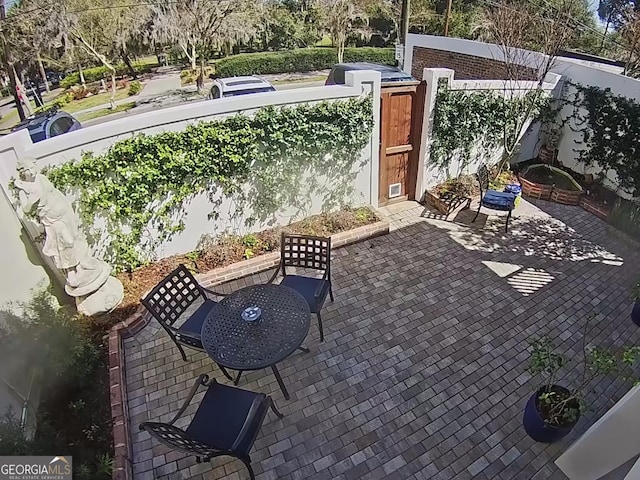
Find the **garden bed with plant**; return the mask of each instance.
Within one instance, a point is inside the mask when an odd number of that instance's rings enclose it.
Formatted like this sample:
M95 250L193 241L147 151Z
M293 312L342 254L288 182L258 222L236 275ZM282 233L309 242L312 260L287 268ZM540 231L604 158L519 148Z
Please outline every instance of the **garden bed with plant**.
M368 207L344 208L336 212L316 215L283 227L274 228L243 236L227 235L216 238L205 238L201 241L198 249L188 253L165 258L140 267L129 273L124 272L117 275L124 285L125 297L120 306L105 318L110 326L125 319L138 309L141 297L150 290L163 278L179 265L184 264L195 273L203 273L241 261L278 250L282 231L293 233L320 236L328 236L377 222L379 219L375 212Z
M426 203L437 209L442 214L446 215L452 212L456 208L465 203L469 204L466 199L478 198L480 193L479 185L475 175L471 175L463 174L456 178L451 178L435 186L431 189L425 192L425 199ZM490 171L490 188L502 192L507 184L518 183L518 179L514 172L507 170L498 174L497 167L493 166Z
M113 456L107 349L103 341L104 325L94 319L80 316L72 306L58 307L50 293L44 290L34 294L30 302L20 305L22 312L18 315L10 311L2 311L3 325L0 331L0 349L4 357L3 366L7 369L7 358L19 367L16 373L31 371L36 375L34 384L39 392L39 404L32 404L27 408L37 409L36 421L37 429L33 439L25 439L20 423L20 412L0 412L0 455L51 455L58 452L73 456L74 480L108 480L112 478Z

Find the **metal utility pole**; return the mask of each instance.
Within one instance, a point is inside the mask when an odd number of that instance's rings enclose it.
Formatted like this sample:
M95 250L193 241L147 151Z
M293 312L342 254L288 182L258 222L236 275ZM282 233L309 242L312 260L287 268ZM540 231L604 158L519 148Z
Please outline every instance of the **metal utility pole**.
M0 37L2 52L2 67L9 77L11 92L13 96L18 114L21 121L25 120L26 116L21 102L17 92L15 75L16 75L14 66L10 64L8 48L4 31L4 23L6 19L5 0L0 0Z
M398 42L403 48L406 44L406 42L409 29L410 2L410 0L402 0L401 12L400 27ZM404 67L404 56L403 54L401 63L400 67Z
M448 0L447 3L447 8L445 13L444 28L444 32L443 34L445 37L448 36L449 24L451 13L452 4L452 0Z

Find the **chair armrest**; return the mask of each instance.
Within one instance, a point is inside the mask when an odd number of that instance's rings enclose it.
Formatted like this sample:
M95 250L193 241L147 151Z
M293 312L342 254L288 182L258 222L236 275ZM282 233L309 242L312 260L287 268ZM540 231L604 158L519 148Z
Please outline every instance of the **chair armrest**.
M321 294L325 284L328 280L328 275L329 271L325 270L324 274L314 293L314 298L319 298Z
M271 277L267 282L267 284L271 284L274 282L278 275L281 269L282 265L282 261L281 259Z
M235 451L243 440L249 430L252 426L260 406L265 399L263 395L257 394L253 401L251 405L241 429L231 447L230 451Z
M188 406L195 395L198 389L202 385L207 386L209 381L209 376L205 374L201 374L196 380L189 393L184 403L180 409L174 417L168 424L171 425L180 418Z
M213 295L223 297L227 296L229 294L218 292L214 290L201 286L202 289L206 292Z

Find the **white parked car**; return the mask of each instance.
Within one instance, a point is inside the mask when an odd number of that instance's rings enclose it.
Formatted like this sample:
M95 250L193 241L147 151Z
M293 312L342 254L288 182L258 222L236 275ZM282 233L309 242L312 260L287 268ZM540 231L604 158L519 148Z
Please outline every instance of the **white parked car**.
M209 99L225 98L242 95L275 91L275 87L265 80L255 76L237 76L239 77L219 78L214 78L214 82L209 94Z

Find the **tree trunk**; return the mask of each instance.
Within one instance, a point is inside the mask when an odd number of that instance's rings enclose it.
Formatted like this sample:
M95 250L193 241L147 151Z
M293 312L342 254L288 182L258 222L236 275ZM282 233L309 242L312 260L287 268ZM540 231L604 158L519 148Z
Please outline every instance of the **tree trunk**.
M195 44L192 44L191 49L191 68L194 72L195 71L197 67L197 63L196 60L197 60Z
M39 52L37 52L37 61L39 72L43 80L46 92L50 92L49 82L48 81L41 57Z
M338 63L343 63L344 57L345 41L341 41L343 40L341 39L338 40L337 51L337 57Z
M604 45L608 31L609 26L611 17L611 15L609 15L606 22L604 31L602 36L601 43L599 49L599 54L603 54L602 53L604 49Z
M204 86L204 77L205 63L204 58L201 59L200 70L199 75L198 75L196 83L197 83L197 89L199 93L203 88Z
M111 109L114 110L116 109L115 97L116 95L116 73L115 68L112 69L111 78L111 94L110 101Z
M131 77L135 80L137 80L137 74L134 67L133 67L127 51L123 50L121 54L123 60Z
M85 80L83 72L82 67L81 65L78 65L78 68L80 80L82 86L85 86Z

